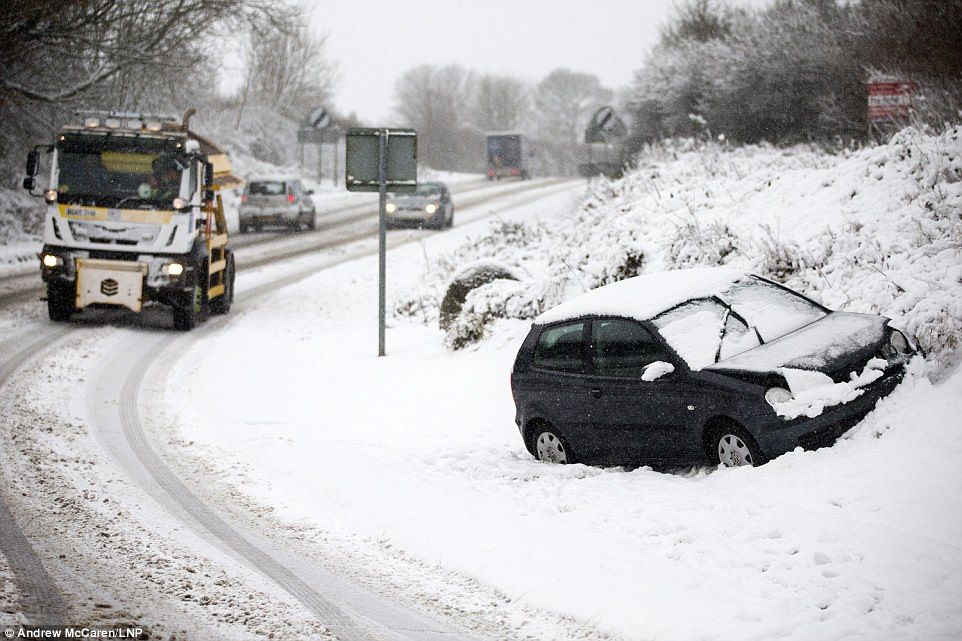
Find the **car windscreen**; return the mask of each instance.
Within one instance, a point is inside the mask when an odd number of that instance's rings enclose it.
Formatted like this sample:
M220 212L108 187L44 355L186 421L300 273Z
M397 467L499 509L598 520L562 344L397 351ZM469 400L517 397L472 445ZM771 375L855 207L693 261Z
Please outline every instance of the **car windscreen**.
M656 317L651 321L664 339L681 358L695 371L715 363L728 314L728 309L716 301L709 299L696 299L673 308Z
M427 198L439 198L441 195L441 187L436 185L424 184L419 184L415 192L409 193L399 193L393 194L394 199L402 200L405 199L416 199L421 200Z
M757 278L753 277L731 285L720 297L751 326L756 328L763 341L768 342L798 329L824 317L827 313L824 309L799 295L776 285Z
M287 190L286 183L282 181L253 181L248 184L248 195L269 196L286 195Z

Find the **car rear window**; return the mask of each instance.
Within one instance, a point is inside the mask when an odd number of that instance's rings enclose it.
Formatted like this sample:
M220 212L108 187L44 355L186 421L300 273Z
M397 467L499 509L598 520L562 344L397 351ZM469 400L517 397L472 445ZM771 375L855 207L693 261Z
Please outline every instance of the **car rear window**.
M285 182L279 181L257 181L248 184L248 193L251 195L265 195L269 196L276 195L285 195L287 190Z
M542 331L535 349L533 364L540 368L573 371L582 369L583 359L582 345L584 326L584 322L576 322L547 328Z

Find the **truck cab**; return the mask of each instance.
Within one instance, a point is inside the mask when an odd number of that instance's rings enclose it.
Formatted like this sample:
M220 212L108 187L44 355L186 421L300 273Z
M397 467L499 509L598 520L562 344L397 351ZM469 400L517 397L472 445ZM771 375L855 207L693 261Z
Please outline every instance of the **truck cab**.
M50 155L50 176L42 195L46 205L41 273L47 288L48 312L52 320L63 321L87 307L114 306L140 312L146 303L161 303L173 307L174 325L179 329L190 329L209 312L227 312L233 296L234 259L227 245L227 231L219 196L215 198L214 167L209 156L221 150L189 131L186 125L171 117L115 112L84 112L82 122L62 128L53 145L40 146L29 154L24 188L35 194L40 150Z

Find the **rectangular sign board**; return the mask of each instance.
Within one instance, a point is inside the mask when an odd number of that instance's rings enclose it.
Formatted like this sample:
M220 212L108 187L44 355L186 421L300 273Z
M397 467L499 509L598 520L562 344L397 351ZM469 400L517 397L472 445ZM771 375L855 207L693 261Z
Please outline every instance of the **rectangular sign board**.
M415 129L407 129L349 128L345 136L346 148L345 175L346 187L348 191L379 191L379 151L380 137L386 134L386 189L398 193L411 193L417 189L417 137Z
M910 116L917 87L914 82L895 78L881 77L868 80L868 117L871 122L883 122L897 120L906 120Z

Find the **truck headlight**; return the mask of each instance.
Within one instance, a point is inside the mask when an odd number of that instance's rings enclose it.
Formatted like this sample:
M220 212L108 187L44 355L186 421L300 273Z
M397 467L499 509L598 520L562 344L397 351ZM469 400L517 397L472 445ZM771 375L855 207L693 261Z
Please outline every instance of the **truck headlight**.
M47 253L42 255L42 263L45 268L52 269L63 265L63 259L56 255Z
M765 394L765 399L775 410L777 404L787 402L793 398L791 392L786 389L778 387L774 387L767 390Z
M431 203L433 204L429 204L425 207L425 211L429 214L433 214L438 208L438 205Z
M395 204L393 203L387 203L385 207L386 212L389 213L393 213L395 212L397 208Z
M184 272L184 265L176 262L166 263L164 270L169 276L176 277L181 276Z
M52 204L56 203L58 196L58 191L53 189L49 189L44 192L44 199L47 204Z
M178 211L185 209L189 203L183 198L178 197L173 199L172 204L173 208Z

